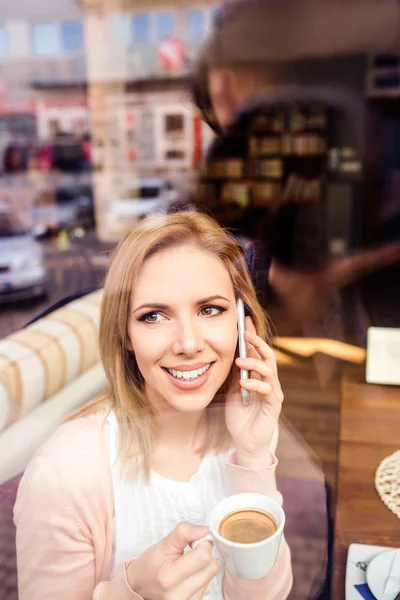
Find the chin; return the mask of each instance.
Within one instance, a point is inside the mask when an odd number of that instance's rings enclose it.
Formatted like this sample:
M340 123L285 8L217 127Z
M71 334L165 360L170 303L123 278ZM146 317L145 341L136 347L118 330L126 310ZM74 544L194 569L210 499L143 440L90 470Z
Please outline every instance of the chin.
M165 398L166 402L173 408L179 412L190 413L198 412L208 407L212 401L214 396L206 395L192 395L186 393L179 397L169 398Z

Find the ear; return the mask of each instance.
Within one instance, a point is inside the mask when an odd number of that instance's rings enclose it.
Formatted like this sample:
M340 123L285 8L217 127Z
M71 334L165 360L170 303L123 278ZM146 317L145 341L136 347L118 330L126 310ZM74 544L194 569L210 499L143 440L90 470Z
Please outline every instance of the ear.
M131 352L133 352L133 347L130 339L128 335L127 337L127 341L126 345L128 350Z

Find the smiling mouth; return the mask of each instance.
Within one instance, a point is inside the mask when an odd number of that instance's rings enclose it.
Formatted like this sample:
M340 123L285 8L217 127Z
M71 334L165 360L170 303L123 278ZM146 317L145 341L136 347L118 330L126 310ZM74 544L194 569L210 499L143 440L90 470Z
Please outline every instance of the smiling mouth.
M165 369L171 376L178 380L183 381L194 381L203 375L209 370L213 363L212 362L199 369L192 370L188 371L182 371L166 368Z

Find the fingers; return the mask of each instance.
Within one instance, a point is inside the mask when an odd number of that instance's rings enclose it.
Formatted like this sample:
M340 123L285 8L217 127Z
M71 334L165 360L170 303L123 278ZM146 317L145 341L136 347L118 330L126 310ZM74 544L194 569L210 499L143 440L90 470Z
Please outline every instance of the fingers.
M175 575L176 579L175 584L177 585L186 580L195 574L208 568L212 560L212 542L204 542L198 546L195 550L192 550L183 555L179 562L179 568Z
M178 593L182 591L182 595L177 597L188 597L192 600L200 600L203 596L212 579L218 574L219 568L218 560L216 558L212 558L208 566L190 577L177 588Z
M268 404L271 406L278 406L282 404L284 397L280 385L275 389L271 384L267 382L254 379L241 379L240 382L241 387L251 392L255 392L260 395L265 397L266 395L268 398Z
M246 318L245 316L245 322L246 330L247 330L255 334L257 333L253 322L251 317L247 316Z
M248 357L247 359L236 358L236 364L241 368L251 372L251 377L248 379L240 379L240 386L248 391L252 391L264 396L269 396L269 401L271 405L280 405L283 401L283 394L280 383L275 370L261 360ZM261 379L257 378L257 374Z
M247 330L245 332L245 337L246 341L254 347L256 351L259 355L262 360L268 363L271 368L277 373L277 366L275 354L274 352L263 339L251 331Z
M256 336L256 332L254 324L251 318L252 317L246 317L245 320L245 331L249 331L255 334ZM255 348L247 343L246 345L247 349L247 355L256 358L260 358L260 357Z
M267 364L261 360L254 358L249 357L245 359L239 358L236 359L236 364L241 368L249 371L253 371L258 374L265 379L269 379L275 375L274 370Z
M187 522L183 522L178 524L176 528L167 536L164 538L163 543L171 553L174 553L180 555L187 546L193 542L198 540L207 535L209 531L207 527L194 525Z

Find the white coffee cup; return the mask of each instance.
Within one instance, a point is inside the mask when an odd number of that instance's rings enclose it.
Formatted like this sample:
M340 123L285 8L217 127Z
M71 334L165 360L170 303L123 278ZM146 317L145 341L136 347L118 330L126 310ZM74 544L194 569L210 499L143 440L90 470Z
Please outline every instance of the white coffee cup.
M285 523L285 515L281 506L272 498L256 493L243 493L233 495L220 502L212 511L208 524L210 533L206 536L190 545L194 549L204 541L211 541L217 550L214 554L225 563L231 573L239 578L247 580L256 580L264 577L269 574L275 564ZM247 544L229 541L219 534L219 528L223 519L228 515L239 510L260 510L270 515L277 525L277 529L273 535L259 542Z

